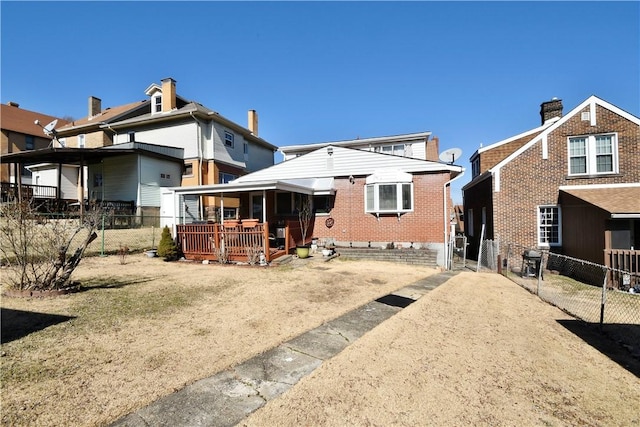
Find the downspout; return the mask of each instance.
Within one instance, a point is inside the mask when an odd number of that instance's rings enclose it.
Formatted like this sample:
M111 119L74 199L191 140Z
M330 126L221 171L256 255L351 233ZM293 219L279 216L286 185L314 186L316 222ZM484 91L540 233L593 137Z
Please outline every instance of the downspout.
M456 180L464 175L465 171L466 170L462 169L461 173L452 179L444 183L443 188L443 206L444 228L444 264L445 270L449 270L450 266L448 261L449 257L448 250L448 231L450 223L447 212L447 198L446 187Z
M191 110L189 115L193 118L197 125L196 130L196 135L198 155L198 186L202 186L202 174L203 160L201 130L201 124L199 120L195 116ZM200 196L199 211L200 218L204 219L203 201L202 196Z

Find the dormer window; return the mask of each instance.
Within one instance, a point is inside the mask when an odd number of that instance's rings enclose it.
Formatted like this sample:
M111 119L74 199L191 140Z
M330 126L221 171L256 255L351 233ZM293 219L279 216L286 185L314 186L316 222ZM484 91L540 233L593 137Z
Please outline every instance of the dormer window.
M157 94L152 97L152 113L157 113L162 112L162 96L161 94Z

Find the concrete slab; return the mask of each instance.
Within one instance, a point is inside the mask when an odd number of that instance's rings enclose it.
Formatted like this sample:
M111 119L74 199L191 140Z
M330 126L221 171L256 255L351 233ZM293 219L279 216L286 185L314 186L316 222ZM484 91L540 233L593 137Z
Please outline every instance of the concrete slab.
M111 425L120 427L165 426L231 426L235 425L249 414L264 405L265 401L254 388L237 379L233 372L227 371L212 377L201 380L173 394L161 399L129 416L128 416Z
M334 356L363 335L436 287L453 277L458 272L446 272L426 278L362 306L231 369L199 381L157 401L111 424L118 427L180 426L206 426L219 427L236 425L249 414L286 391L328 359Z
M234 371L237 378L245 383L253 386L255 391L267 401L281 394L295 384L303 377L309 374L321 364L322 360L294 350L282 345L267 352L257 356L235 367Z

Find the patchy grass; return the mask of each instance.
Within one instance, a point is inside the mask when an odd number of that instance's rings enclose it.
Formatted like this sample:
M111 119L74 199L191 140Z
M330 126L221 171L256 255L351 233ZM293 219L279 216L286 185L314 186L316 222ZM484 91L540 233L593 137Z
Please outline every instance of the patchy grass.
M19 311L25 319L12 325L3 322L3 328L14 328L14 339L3 343L0 374L2 398L2 424L54 426L69 425L105 425L128 413L184 386L274 347L284 341L366 303L435 272L428 268L413 268L385 263L323 263L322 270L316 270L313 264L270 268L211 265L181 262L169 263L140 254L132 254L122 266L117 256L84 258L72 278L82 283L83 291L51 299L30 299L1 298L2 310ZM344 275L346 270L355 271L355 275ZM47 324L47 316L56 319Z

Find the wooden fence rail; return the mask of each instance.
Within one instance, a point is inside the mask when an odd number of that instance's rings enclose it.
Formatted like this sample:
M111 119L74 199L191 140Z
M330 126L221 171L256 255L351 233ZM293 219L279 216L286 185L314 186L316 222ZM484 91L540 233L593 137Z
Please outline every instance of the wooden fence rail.
M270 249L270 240L268 223L253 224L249 226L241 224L235 225L222 225L217 223L197 224L177 224L177 237L182 250L187 259L198 260L249 262L258 262L260 253L264 253L265 261L269 262L282 252L286 254L286 250L280 251L276 249Z

